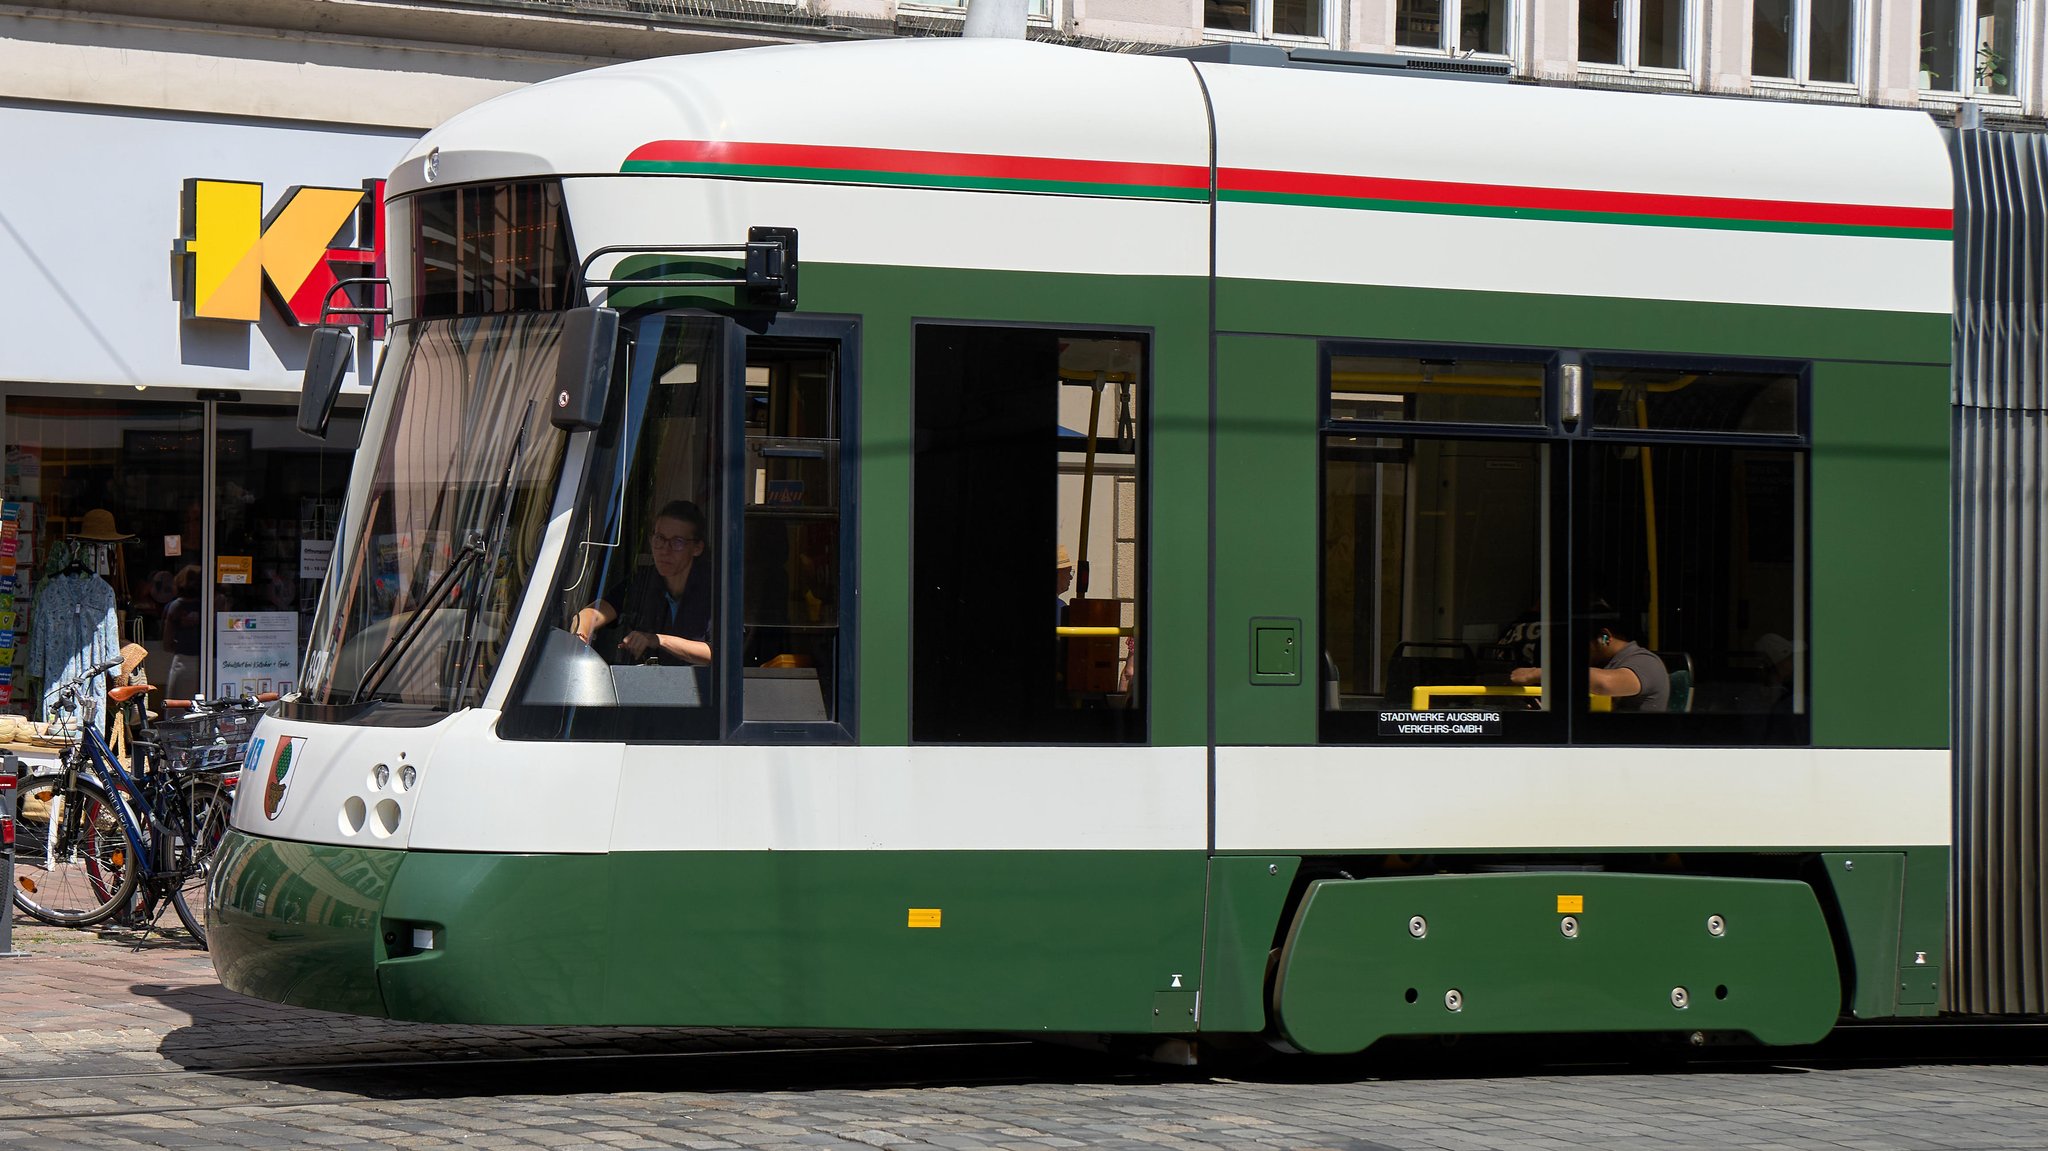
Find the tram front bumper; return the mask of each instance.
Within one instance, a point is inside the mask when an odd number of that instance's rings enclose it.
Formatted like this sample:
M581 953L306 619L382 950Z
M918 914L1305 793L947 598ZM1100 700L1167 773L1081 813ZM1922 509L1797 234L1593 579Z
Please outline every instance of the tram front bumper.
M209 895L209 952L223 985L239 993L284 1004L368 1016L387 1016L377 977L382 907L405 852L301 843L257 837L231 829L219 849Z

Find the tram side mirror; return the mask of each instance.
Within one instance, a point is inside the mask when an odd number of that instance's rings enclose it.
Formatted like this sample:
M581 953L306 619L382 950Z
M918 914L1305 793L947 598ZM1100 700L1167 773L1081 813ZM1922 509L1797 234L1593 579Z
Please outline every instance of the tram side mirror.
M304 375L297 424L300 432L323 440L345 376L354 358L354 334L346 328L324 327L313 331Z
M573 309L565 315L557 367L557 388L551 419L554 426L571 432L594 429L601 423L608 397L619 330L619 312L597 306Z

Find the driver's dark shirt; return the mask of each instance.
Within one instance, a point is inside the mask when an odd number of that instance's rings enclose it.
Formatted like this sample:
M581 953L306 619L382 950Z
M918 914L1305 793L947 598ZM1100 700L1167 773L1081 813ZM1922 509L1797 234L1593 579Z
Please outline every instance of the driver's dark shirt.
M618 633L621 638L633 631L642 631L707 642L710 638L712 607L709 573L701 557L694 564L680 597L671 597L658 571L650 567L638 568L629 578L614 583L602 596L603 601L612 605L618 612ZM666 665L680 665L687 662L662 649L659 653L659 663Z

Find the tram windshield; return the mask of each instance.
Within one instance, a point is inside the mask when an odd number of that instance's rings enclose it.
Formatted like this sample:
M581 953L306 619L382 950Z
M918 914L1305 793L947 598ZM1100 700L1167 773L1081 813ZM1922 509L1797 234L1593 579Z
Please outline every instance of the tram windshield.
M373 417L351 490L351 501L315 622L301 699L316 705L395 702L446 710L477 704L500 659L509 622L531 576L552 501L566 437L551 426L546 398L553 385L563 317L559 312L473 316L426 321L394 330L386 362L398 369L378 385L391 391L382 420Z

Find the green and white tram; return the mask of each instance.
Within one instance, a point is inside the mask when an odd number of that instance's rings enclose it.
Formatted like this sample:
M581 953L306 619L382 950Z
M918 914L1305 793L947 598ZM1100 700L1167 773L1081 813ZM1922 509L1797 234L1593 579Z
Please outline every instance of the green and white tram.
M1267 1035L1306 1052L1353 1052L1386 1035L1696 1030L1794 1044L1856 1020L1936 1012L1951 837L1945 625L1951 178L1938 128L1909 113L1421 78L1301 55L1120 56L1003 40L921 40L747 50L625 65L543 83L468 111L421 141L389 181L392 325L300 691L262 722L211 896L213 957L229 988L285 1003L427 1021ZM658 661L591 606L650 584L701 613L706 662ZM1600 674L1626 645L1654 657L1619 692Z

